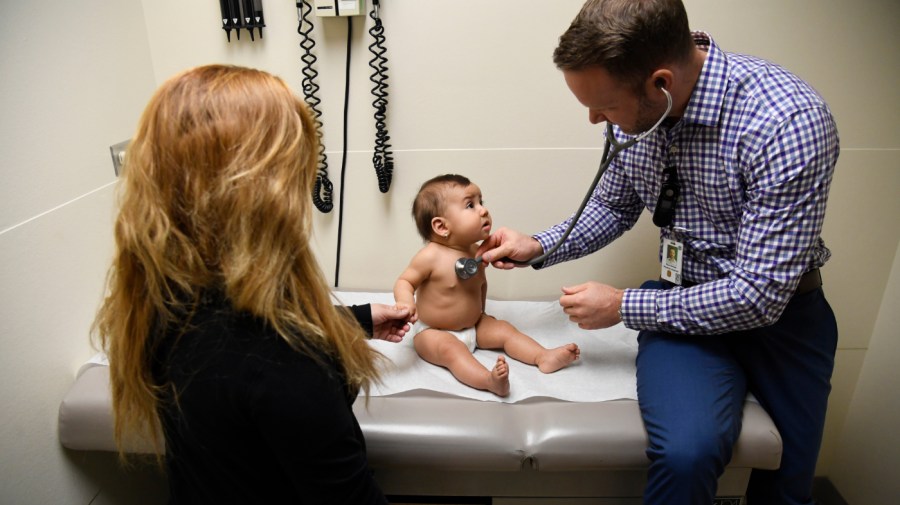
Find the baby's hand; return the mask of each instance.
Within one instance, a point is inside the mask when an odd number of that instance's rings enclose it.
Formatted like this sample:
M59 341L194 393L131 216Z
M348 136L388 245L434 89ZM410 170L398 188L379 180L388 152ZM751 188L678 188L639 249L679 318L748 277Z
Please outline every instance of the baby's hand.
M407 321L411 324L417 322L416 306L413 304L399 302L394 304L394 308L398 310L407 310L408 314Z

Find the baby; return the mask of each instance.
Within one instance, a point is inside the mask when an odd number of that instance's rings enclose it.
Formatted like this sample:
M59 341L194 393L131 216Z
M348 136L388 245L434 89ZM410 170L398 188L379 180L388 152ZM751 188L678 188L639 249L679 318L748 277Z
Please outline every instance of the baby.
M501 349L512 358L527 364L536 365L541 372L552 373L579 359L580 349L573 343L548 350L504 320L497 319L484 312L488 284L482 267L472 278L462 280L457 275L454 267L459 258L473 258L479 243L490 235L492 223L488 210L484 207L480 188L461 175L442 175L425 182L417 194L412 210L420 235L428 242L413 258L394 285L394 295L397 306L410 308L410 316L416 313L418 321L413 329L415 349L420 356L430 363L445 367L461 382L473 388L490 391L501 397L508 396L510 387L508 365L501 354L492 369L488 370L472 354L475 348Z

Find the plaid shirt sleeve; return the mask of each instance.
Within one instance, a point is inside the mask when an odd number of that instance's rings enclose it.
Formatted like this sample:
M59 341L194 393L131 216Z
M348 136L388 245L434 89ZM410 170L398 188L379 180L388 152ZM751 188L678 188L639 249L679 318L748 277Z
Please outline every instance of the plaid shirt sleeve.
M548 257L540 266L541 268L565 261L576 259L596 251L606 246L634 226L643 211L643 203L625 176L613 163L601 179L587 203L581 216L569 236L556 252ZM575 215L545 231L534 235L545 251L550 250L562 237Z

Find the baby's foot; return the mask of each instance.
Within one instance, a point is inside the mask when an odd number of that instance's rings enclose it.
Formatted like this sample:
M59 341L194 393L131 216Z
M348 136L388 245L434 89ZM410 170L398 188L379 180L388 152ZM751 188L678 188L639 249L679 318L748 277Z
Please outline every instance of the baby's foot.
M566 345L544 351L536 360L536 364L541 372L546 373L552 373L569 365L580 357L580 349L575 343L570 343Z
M504 356L500 355L490 373L489 380L488 390L501 397L505 397L508 396L510 388L509 377L509 369Z

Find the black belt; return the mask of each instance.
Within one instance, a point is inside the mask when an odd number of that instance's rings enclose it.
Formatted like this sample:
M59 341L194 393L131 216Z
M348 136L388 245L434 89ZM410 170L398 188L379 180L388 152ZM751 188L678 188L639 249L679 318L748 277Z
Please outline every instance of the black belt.
M795 291L794 295L800 295L805 294L820 288L823 284L820 269L816 268L809 271L802 276Z
M806 294L819 288L822 286L822 280L821 273L819 268L815 268L802 275L793 296ZM699 283L688 281L683 281L681 285L682 287L687 288L697 285ZM676 284L660 279L663 284L670 287Z

